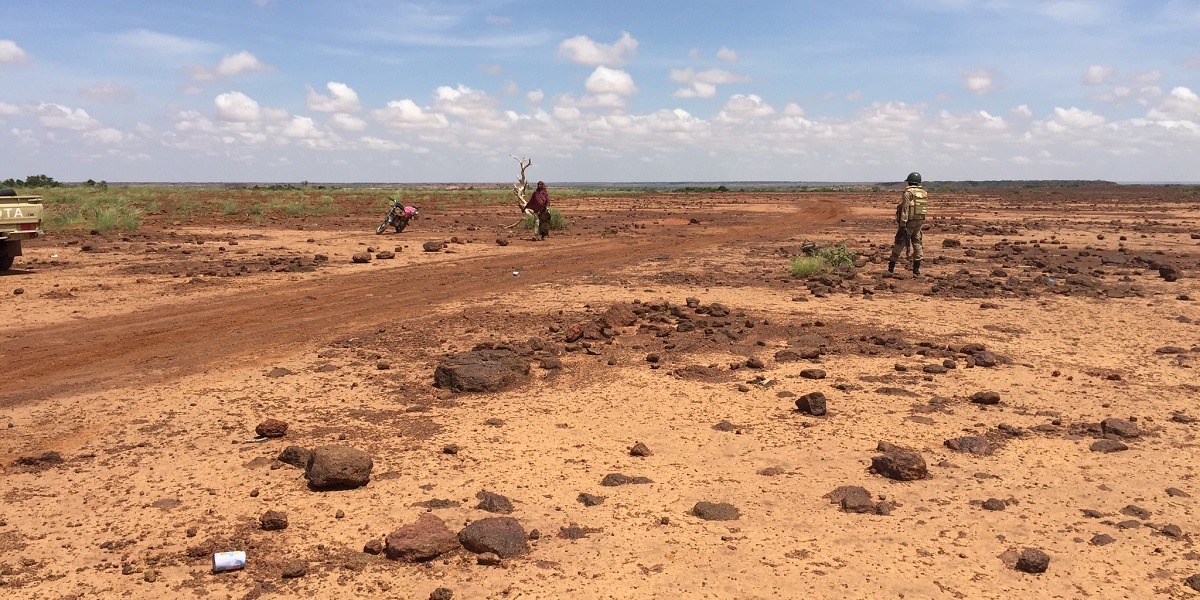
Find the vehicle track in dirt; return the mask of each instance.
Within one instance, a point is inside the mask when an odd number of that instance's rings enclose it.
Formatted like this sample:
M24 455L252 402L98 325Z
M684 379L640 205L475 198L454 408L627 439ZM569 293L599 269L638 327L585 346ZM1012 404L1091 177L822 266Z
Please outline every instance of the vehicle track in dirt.
M342 274L271 286L255 286L221 302L168 299L147 311L79 320L17 332L10 346L6 377L0 380L0 409L77 393L97 392L127 385L150 385L244 361L266 362L310 345L399 318L416 319L434 312L444 302L460 302L487 295L516 293L537 284L574 281L582 276L635 264L651 256L672 258L733 242L752 244L785 239L849 216L847 207L830 199L801 200L793 213L765 218L743 214L736 224L717 223L703 227L680 226L669 230L672 236L552 238L550 242L532 245L520 255L473 257L444 256L445 260L407 267L401 271ZM515 262L525 265L520 278L503 277Z

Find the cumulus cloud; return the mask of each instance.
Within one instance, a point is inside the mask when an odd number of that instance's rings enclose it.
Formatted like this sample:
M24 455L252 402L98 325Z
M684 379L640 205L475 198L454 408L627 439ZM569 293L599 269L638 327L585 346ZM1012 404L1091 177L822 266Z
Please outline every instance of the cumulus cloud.
M395 130L418 129L441 129L449 126L449 122L445 115L429 109L423 109L410 99L388 101L386 108L373 110L370 114L374 120L389 129Z
M533 90L527 93L526 96L529 102L536 104L541 102L545 96L544 92L539 89L537 90Z
M688 84L689 87L681 88L674 93L674 97L697 98L710 98L716 96L716 85L751 81L750 77L715 68L697 72L691 68L684 69L672 69L669 73L669 79L675 82Z
M627 96L635 93L639 90L634 83L632 76L622 70L599 66L593 72L587 79L585 83L585 89L591 94L613 94L621 96Z
M300 116L294 116L288 124L283 129L281 133L286 137L298 139L318 139L325 136L317 127L312 118Z
M1163 121L1169 121L1189 119L1200 119L1200 97L1188 87L1175 87L1161 104L1148 112L1147 117L1154 120Z
M574 63L592 66L606 65L613 66L622 66L637 56L638 41L627 32L622 32L621 37L615 42L609 45L598 43L583 35L572 37L560 43L558 50L558 55Z
M224 77L228 77L245 73L274 70L271 66L265 64L252 54L246 51L224 56L215 67L199 66L193 66L185 67L184 70L193 81L200 82L214 81Z
M259 103L241 92L233 91L218 95L214 100L217 110L217 117L226 122L239 122L246 123L258 121L261 115Z
M1032 110L1027 106L1027 105L1023 104L1012 109L1010 113L1015 117L1026 119L1032 118L1033 114Z
M1104 117L1091 111L1073 107L1066 109L1056 106L1053 119L1047 123L1047 128L1055 132L1061 132L1070 129L1085 129L1095 127L1105 123Z
M52 129L59 129L79 131L91 130L99 127L99 122L88 114L84 109L73 109L53 103L41 103L35 110L36 118L42 126Z
M775 113L775 109L758 95L752 95L734 94L726 103L718 113L716 120L727 124L747 121L771 116Z
M966 90L978 95L986 95L995 89L996 85L997 76L992 70L983 68L973 70L963 73L963 86Z
M331 116L329 120L329 125L334 128L342 131L355 132L362 131L366 128L367 124L364 120L352 115L343 113L338 113Z
M717 51L716 56L719 60L730 62L734 62L738 60L738 53L734 50L723 46Z
M329 95L318 94L311 86L306 85L308 93L307 100L307 106L309 110L320 112L352 113L361 110L359 98L355 90L343 83L330 81L325 86L330 91Z
M27 61L27 55L25 51L17 45L15 41L7 39L0 39L0 64L19 64Z
M81 99L103 103L128 103L132 101L134 97L134 92L133 88L114 82L101 82L79 91L78 95Z
M364 136L359 138L365 147L371 150L382 151L392 151L401 149L401 145L391 140L387 140L372 136Z
M1087 69L1083 77L1083 83L1090 86L1100 85L1106 83L1112 78L1115 73L1115 68L1109 65L1090 65Z
M85 132L82 137L85 142L94 144L109 145L114 145L123 142L127 137L126 133L114 128L101 128L91 131Z

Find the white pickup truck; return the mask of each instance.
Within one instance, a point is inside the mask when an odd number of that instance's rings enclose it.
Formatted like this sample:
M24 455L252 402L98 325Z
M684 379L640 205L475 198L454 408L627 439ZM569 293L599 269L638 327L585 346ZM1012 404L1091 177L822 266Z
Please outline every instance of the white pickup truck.
M44 207L40 196L18 195L12 189L0 189L0 272L12 268L15 257L22 255L21 240L43 238L42 221Z

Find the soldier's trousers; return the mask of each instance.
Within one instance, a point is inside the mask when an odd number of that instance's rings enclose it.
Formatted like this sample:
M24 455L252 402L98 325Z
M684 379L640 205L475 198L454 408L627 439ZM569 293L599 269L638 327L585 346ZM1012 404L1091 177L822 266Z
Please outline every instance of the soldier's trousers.
M923 254L923 241L922 228L924 223L924 219L911 219L907 222L905 227L898 227L889 261L895 262L899 260L907 244L911 243L912 249L912 261L918 261L922 260Z

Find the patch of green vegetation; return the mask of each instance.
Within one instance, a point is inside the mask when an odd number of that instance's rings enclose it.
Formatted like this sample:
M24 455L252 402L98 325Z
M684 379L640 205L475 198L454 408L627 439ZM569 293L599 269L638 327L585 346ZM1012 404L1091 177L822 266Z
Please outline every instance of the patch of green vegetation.
M569 224L563 214L552 206L548 210L550 214L550 229L553 231L562 231L569 229ZM524 228L532 231L538 227L538 217L534 214L525 214L521 223Z
M82 228L89 228L104 232L116 229L139 230L144 210L136 204L134 200L124 195L110 194L102 188L90 190L63 191L43 198L46 209L45 228L49 230L60 230Z
M802 279L836 270L845 270L853 268L858 257L858 253L851 251L844 242L836 246L830 247L814 247L806 250L806 254L790 258L789 271L793 277Z

